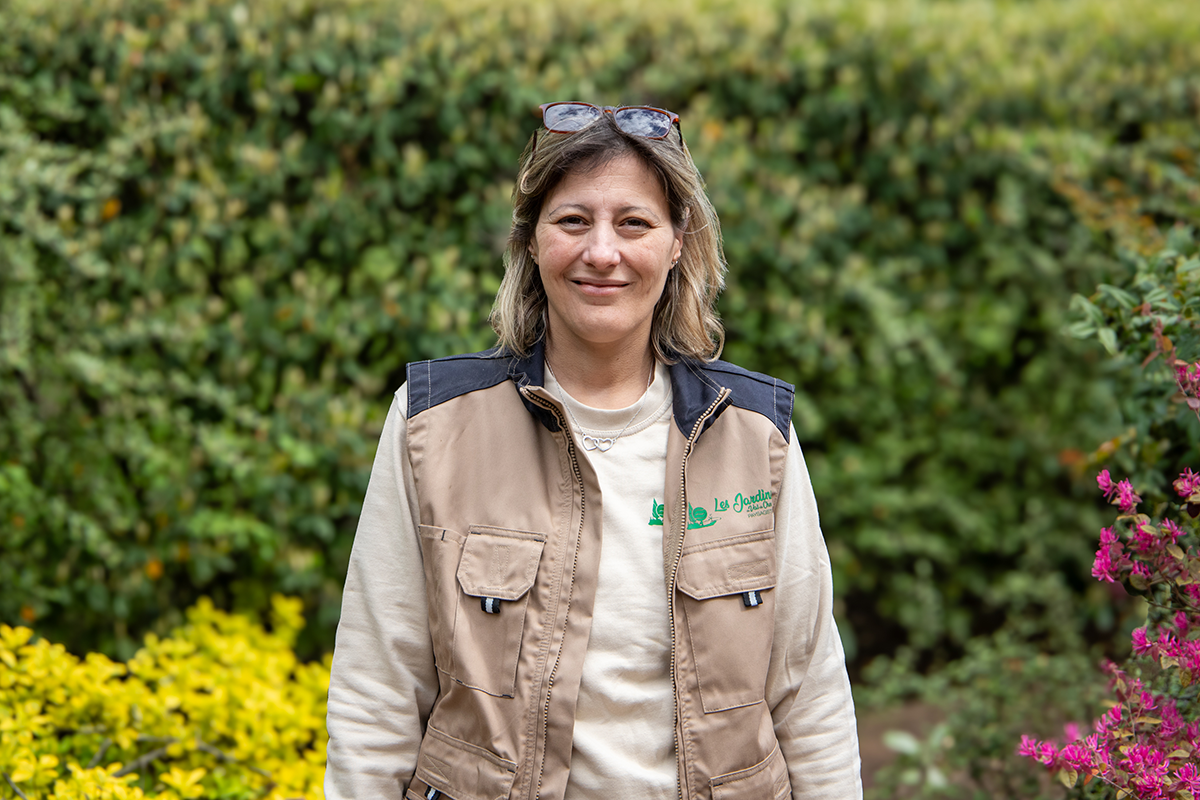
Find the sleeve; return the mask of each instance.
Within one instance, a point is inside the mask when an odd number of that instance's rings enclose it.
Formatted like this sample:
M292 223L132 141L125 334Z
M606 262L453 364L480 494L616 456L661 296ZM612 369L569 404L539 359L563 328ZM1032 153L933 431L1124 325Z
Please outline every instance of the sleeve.
M428 623L424 573L417 529L419 516L413 477L407 453L405 391L402 386L388 414L372 470L350 558L332 662L327 721L329 736L324 796L329 800L348 798L402 798L414 771L424 727L439 687Z
M788 766L794 800L843 800L862 797L859 750L854 707L841 643L833 615L832 578L828 554L821 531L810 479L793 428L777 507L776 520L778 575L776 590L776 623L767 687L767 701L772 711L775 733Z

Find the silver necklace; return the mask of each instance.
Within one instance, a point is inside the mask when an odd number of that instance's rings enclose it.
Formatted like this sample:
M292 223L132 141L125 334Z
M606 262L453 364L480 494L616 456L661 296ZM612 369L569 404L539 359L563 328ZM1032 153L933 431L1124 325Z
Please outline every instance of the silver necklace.
M582 427L566 402L562 391L562 387L547 359L545 365L550 374L555 377L559 399L581 436L583 448L587 451L593 451L606 452L613 447L616 441L622 437L639 414L653 380L655 369L652 368L645 390L632 415L620 432L613 437L595 437L582 433Z

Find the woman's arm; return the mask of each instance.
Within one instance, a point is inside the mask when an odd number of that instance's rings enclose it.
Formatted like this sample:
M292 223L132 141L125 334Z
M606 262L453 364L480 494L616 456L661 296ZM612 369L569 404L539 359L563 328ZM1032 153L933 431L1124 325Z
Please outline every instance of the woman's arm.
M389 412L374 462L350 558L334 652L329 696L327 725L330 736L325 784L326 800L346 798L401 798L413 774L425 723L439 688L428 624L424 575L417 531L418 508L406 445L405 388L400 388Z
M793 429L776 511L778 574L775 604L776 624L766 693L777 736L790 773L794 800L862 798L859 754L855 715L843 652L832 611L832 579L827 550L821 533L816 505L804 460Z

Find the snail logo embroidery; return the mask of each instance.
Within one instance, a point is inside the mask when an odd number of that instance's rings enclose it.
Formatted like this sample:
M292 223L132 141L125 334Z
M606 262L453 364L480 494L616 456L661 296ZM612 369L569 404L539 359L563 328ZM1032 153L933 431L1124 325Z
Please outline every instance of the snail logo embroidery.
M689 520L686 529L703 528L714 524L721 518L717 517L708 520L708 512L702 507L695 507L689 504L688 509ZM665 507L652 498L652 513L648 525L653 526L662 526Z
M712 526L722 518L716 514L723 512L744 513L751 517L759 516L769 513L773 510L773 494L767 489L760 489L749 496L739 492L732 501L714 498L711 512L703 506L692 506L689 502L687 530ZM652 512L647 525L654 526L662 526L664 522L665 505L652 498Z

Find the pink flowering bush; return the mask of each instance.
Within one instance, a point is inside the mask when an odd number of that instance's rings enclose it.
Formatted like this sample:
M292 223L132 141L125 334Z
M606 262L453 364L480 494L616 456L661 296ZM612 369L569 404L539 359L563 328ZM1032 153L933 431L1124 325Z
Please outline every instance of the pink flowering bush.
M1077 725L1067 725L1061 742L1043 741L1024 735L1016 752L1053 770L1068 788L1095 780L1118 798L1131 797L1141 800L1200 800L1200 726L1197 690L1200 686L1200 554L1195 517L1200 516L1200 476L1187 468L1172 485L1180 502L1164 504L1166 513L1175 511L1180 523L1163 514L1157 519L1138 511L1139 498L1127 479L1114 484L1107 468L1096 477L1101 491L1121 512L1113 527L1103 529L1091 575L1102 582L1123 583L1146 598L1150 608L1147 625L1132 632L1132 658L1123 667L1108 661L1104 666L1113 696L1111 708L1085 732ZM1200 380L1189 384L1179 383L1193 400L1200 396ZM1200 363L1189 373L1200 377Z
M1128 477L1116 482L1106 467L1095 478L1100 491L1120 511L1113 525L1102 529L1091 573L1099 582L1121 586L1147 601L1146 623L1132 632L1130 657L1122 665L1108 660L1102 665L1108 678L1109 708L1087 728L1072 724L1054 742L1023 735L1016 753L1051 769L1075 796L1153 800L1200 800L1200 708L1196 707L1200 683L1200 541L1197 536L1200 513L1200 476L1187 463L1200 458L1196 423L1200 417L1200 311L1200 266L1195 239L1187 231L1174 231L1174 246L1150 259L1138 261L1136 273L1126 288L1102 285L1092 300L1077 298L1075 306L1084 316L1072 329L1080 337L1095 335L1119 362L1139 366L1123 388L1123 414L1131 425L1128 433L1100 446L1096 460L1117 462L1135 474L1141 495ZM1182 469L1173 481L1167 476Z
M1104 426L1108 437L1063 463L1074 473L1072 490L1093 480L1117 517L1110 525L1084 520L1104 507L1080 508L1080 526L1063 529L1064 537L1074 537L1076 529L1102 529L1088 582L1084 565L1061 563L1063 588L1089 597L1096 611L1084 638L1074 641L1053 637L1052 632L1020 625L1018 608L992 636L973 639L959 658L919 674L916 659L879 661L864 676L890 693L938 709L944 717L923 740L899 737L895 762L877 773L868 800L1056 800L1060 798L1200 800L1200 751L1197 698L1200 687L1200 362L1200 243L1189 229L1167 231L1168 247L1152 256L1124 252L1119 285L1101 284L1092 295L1074 297L1069 335L1097 339L1111 358L1096 365L1111 378L1112 421ZM1063 726L1061 720L1095 720Z

